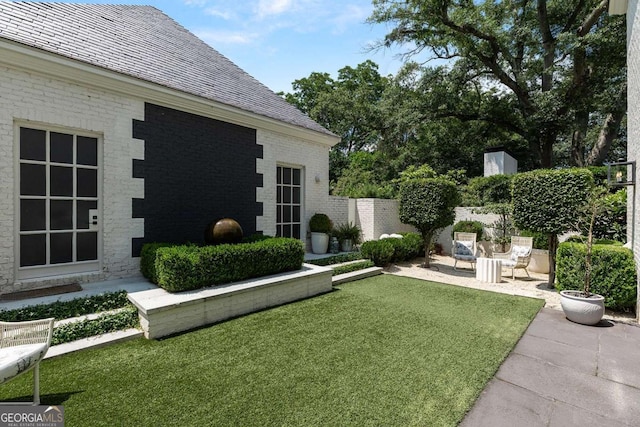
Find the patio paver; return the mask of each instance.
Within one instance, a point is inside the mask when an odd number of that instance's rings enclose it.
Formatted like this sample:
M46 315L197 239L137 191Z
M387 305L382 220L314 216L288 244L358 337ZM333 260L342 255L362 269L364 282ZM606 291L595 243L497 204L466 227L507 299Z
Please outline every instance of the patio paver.
M527 425L525 426L635 426L640 422L640 388L637 364L640 359L640 327L611 321L603 321L597 326L584 326L568 321L560 311L543 308L527 330L522 338L485 389L461 425L467 427Z

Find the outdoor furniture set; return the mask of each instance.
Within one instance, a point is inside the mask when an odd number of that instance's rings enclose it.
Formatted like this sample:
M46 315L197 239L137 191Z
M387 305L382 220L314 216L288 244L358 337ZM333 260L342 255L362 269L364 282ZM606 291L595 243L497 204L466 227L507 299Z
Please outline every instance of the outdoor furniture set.
M515 279L515 269L523 269L530 278L527 268L530 262L533 245L533 237L528 237L512 236L511 241L511 245L509 251L504 253L494 253L492 258L477 257L476 233L471 233L455 232L452 248L452 255L454 259L454 270L457 270L457 261L465 261L471 263L472 269L476 271L476 277L479 281L496 283L501 281L501 272L502 268L510 268L512 271L512 279Z

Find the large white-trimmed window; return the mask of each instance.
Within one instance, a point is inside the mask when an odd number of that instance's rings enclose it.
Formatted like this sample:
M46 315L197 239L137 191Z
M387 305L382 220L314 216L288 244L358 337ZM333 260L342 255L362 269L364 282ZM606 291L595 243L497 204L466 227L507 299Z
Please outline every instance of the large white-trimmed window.
M302 184L302 169L289 166L277 166L277 187L276 216L277 236L282 237L289 237L301 239Z
M17 137L17 222L16 260L19 278L33 278L73 273L98 271L100 267L99 197L101 180L99 167L100 155L99 137L92 135L58 129L27 125L16 127Z

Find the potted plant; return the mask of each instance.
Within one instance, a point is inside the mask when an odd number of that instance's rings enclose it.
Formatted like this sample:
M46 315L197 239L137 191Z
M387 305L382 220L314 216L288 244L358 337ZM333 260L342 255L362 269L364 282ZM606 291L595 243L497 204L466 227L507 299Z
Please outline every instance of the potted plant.
M588 202L589 223L586 241L585 269L584 274L584 285L582 290L563 290L560 292L561 296L561 305L566 317L570 320L581 324L590 325L594 325L600 322L604 314L605 309L604 304L604 297L590 292L592 265L593 231L593 227L599 206L598 200L603 190L596 190L592 194Z
M309 227L311 234L311 238L312 252L315 254L323 254L327 252L329 241L329 234L332 229L332 222L326 214L320 213L316 213L310 218Z
M341 224L334 230L334 234L340 242L341 246L341 250L344 252L350 252L353 250L353 246L360 243L361 231L358 226L350 222L348 223Z

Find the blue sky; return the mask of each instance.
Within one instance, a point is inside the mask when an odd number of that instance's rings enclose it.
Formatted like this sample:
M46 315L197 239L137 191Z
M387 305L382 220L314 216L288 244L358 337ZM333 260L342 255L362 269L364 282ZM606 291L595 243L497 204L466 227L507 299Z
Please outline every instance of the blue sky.
M294 80L308 76L312 71L327 72L336 78L337 70L347 65L354 67L367 59L371 59L379 65L379 71L382 75L395 74L401 65L397 49L374 52L367 52L367 46L385 36L387 28L383 25L371 25L364 22L372 11L371 0L88 0L75 0L76 3L146 4L159 8L275 92L281 91L292 92L291 84Z

